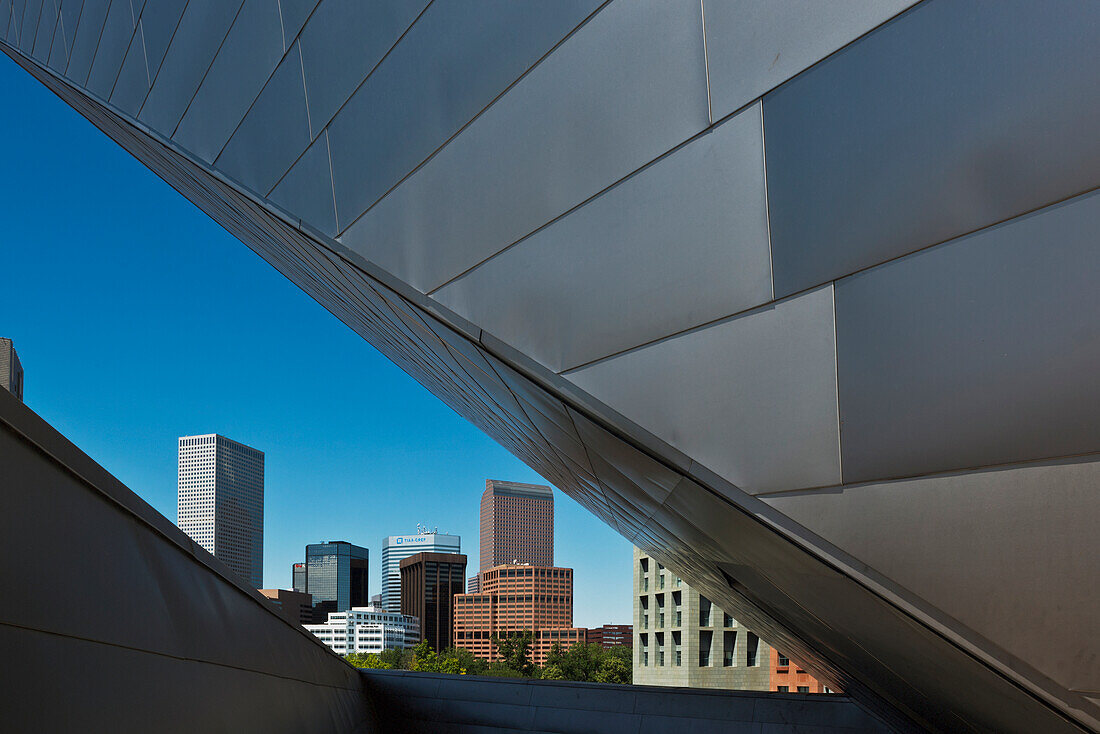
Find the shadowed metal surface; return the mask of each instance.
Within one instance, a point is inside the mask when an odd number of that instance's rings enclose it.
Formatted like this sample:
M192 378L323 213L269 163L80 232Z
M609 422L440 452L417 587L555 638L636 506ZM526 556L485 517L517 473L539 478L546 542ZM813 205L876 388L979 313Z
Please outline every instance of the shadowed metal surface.
M151 2L132 13L128 49L144 28L177 26L136 114L90 87L89 72L126 54L83 47L85 34L121 39L105 4L85 3L67 67L38 58L22 4L0 0L0 48L447 403L616 529L827 681L887 715L895 725L967 731L1070 731L1097 727L1100 656L1093 633L1100 554L1071 551L1094 548L1100 493L1084 482L1100 448L1095 409L1099 307L1088 282L1100 217L1088 192L1100 182L1095 140L1098 67L1087 60L1100 22L1100 7L1084 0L1043 6L1011 1L840 2L808 19L793 3L754 8L688 0L510 4L494 16L459 0L390 5L362 44L316 46L347 8L336 0L280 5L281 33L248 3ZM255 98L184 126L189 108L230 89ZM235 78L219 55L240 52L234 39L256 46ZM954 521L973 529L975 553L942 537ZM1044 576L1010 600L1019 572ZM1019 537L1025 565L1007 564Z

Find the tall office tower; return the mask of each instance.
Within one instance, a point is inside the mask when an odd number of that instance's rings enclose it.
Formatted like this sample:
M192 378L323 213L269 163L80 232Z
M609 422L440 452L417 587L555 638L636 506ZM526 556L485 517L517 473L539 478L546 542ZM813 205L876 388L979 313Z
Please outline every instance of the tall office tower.
M789 659L775 651L765 642L644 552L635 547L633 567L634 647L633 683L644 685L678 686L762 691L829 692L826 688Z
M365 548L342 541L329 542L307 545L304 581L304 588L294 588L312 595L314 624L325 624L330 612L344 612L356 607L367 607L369 603L368 581L369 577L369 551Z
M566 648L586 640L587 629L573 627L573 569L506 564L488 570L480 574L481 593L456 596L454 602L454 646L470 650L475 656L492 661L499 659L491 639L494 634L505 635L529 630L535 634L531 652L532 662L543 665L551 648L556 642Z
M178 445L178 525L185 533L229 567L254 588L262 587L263 553L264 452L216 434L179 437Z
M0 386L9 391L22 402L23 399L23 370L12 340L7 338L0 338Z
M448 553L456 554L461 552L461 540L459 536L438 533L418 525L416 534L410 535L389 536L383 539L381 562L382 572L382 608L392 612L398 611L401 605L400 574L400 564L402 560L420 552Z
M301 593L305 593L306 587L306 565L303 563L294 563L292 569L292 590Z
M403 559L400 564L400 612L420 619L420 640L427 640L434 650L441 651L453 645L453 606L454 596L462 595L467 561L466 555L421 552Z
M533 566L552 567L554 563L553 542L554 535L553 520L553 490L547 486L487 480L480 507L480 553L479 574L501 564L529 564Z

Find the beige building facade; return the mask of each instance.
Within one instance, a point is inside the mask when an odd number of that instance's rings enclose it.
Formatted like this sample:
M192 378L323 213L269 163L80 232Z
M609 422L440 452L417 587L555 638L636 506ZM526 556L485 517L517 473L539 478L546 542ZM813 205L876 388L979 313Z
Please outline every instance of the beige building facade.
M771 647L705 597L701 595L674 573L636 547L633 553L633 593L634 651L633 680L634 684L770 691Z

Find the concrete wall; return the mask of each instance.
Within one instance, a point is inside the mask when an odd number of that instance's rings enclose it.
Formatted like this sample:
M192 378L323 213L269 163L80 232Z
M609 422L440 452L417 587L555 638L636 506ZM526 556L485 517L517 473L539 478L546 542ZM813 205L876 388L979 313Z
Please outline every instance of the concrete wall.
M378 731L358 673L300 628L282 619L260 595L6 391L0 390L0 557L4 558L0 604L0 727L6 731L194 732L198 731L351 732L362 734Z
M388 734L434 733L441 734L517 734L521 732L552 732L563 734L782 734L802 731L823 734L888 731L882 723L844 696L803 694L788 695L737 691L708 691L642 686L624 686L555 681L522 680L377 670L363 672L368 691L378 702L382 723Z

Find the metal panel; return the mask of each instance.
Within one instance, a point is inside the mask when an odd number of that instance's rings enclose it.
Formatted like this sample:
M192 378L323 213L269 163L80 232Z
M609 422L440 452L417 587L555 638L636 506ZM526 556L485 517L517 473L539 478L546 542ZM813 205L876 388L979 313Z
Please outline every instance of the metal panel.
M19 39L19 48L29 55L32 49L39 20L42 10L43 0L27 0L26 6L23 10Z
M135 30L135 20L128 0L112 0L103 28L86 85L89 91L104 100L109 99L119 72Z
M45 64L48 59L48 55L52 45L53 36L57 24L58 12L56 0L44 0L37 24L33 46L32 56L37 60Z
M771 286L760 109L758 104L727 122L434 293L434 298L556 372L765 303L771 299Z
M276 70L216 161L217 166L256 192L262 194L269 191L294 162L298 152L305 149L311 139L305 99L300 52L297 46L293 47Z
M849 482L1090 452L1100 447L1100 383L1094 378L1100 369L1100 290L1096 282L1100 258L1095 236L1100 229L1100 194L1092 193L845 279L837 284L837 338L845 481Z
M62 40L65 47L65 52L66 58L71 51L79 21L84 4L84 0L61 0L60 5L60 21L59 32L63 31L63 36Z
M267 0L246 0L239 14L172 137L182 147L206 162L212 162L227 142L283 56L282 28L278 5Z
M112 104L127 114L136 115L149 90L150 79L145 52L143 21L139 21L138 25L114 87L110 100Z
M432 290L682 142L708 125L699 3L689 1L649 2L629 0L608 5L410 178L394 190L340 238L346 245L423 291ZM339 173L337 180L338 212L345 217ZM335 158L342 158L344 149L334 142Z
M18 46L23 16L26 4L26 0L14 0L11 14L12 18L9 27L6 38L7 42L14 47Z
M300 38L310 113L315 131L323 128L342 105L427 5L427 0L400 0L396 2L366 3L356 0L326 0L312 15ZM410 86L401 96L387 101L390 105L401 106L398 99L427 92L417 86ZM485 7L486 16L493 12Z
M175 129L201 82L244 0L191 0L185 10L145 103L140 112L139 119L165 136L170 136Z
M1100 601L1095 580L1100 577L1100 554L1082 551L1080 539L1092 537L1100 523L1100 461L1085 459L1002 469L764 497L769 504L935 606L1018 658L1029 662L1060 685L1077 690L1097 690L1100 685L1100 641L1094 636L1080 637L1077 620L1092 618ZM1062 559L1054 568L1050 564L1051 556Z
M150 79L155 79L170 42L180 21L186 5L186 0L157 0L143 9L141 17Z
M477 4L465 1L433 4L341 111L331 125L336 187L341 221L350 223L468 122L596 8L598 0L541 0L519 4L503 0Z
M109 0L85 0L82 8L72 44L69 63L65 75L76 83L82 85L86 82L107 13Z
M918 0L832 0L828 2L807 2L803 0L703 0L708 70L713 118L719 119L745 105L915 3Z
M63 25L63 21L60 17L53 36L50 52L47 57L47 65L52 69L62 75L68 62L68 45L65 37L66 35Z
M295 164L270 194L268 198L274 203L283 207L328 236L334 236L337 229L332 184L327 131L319 137Z
M1096 52L1100 4L1086 1L1047 3L1014 0L992 3L969 0L928 0L767 96L764 103L774 276L777 297L788 294L1087 190L1100 183L1100 88Z
M282 21L284 44L284 48L289 50L310 15L318 4L318 0L279 0L279 7ZM333 0L329 0L328 5Z
M566 374L568 380L749 493L838 483L840 478L832 288L826 287L751 313L653 344Z

